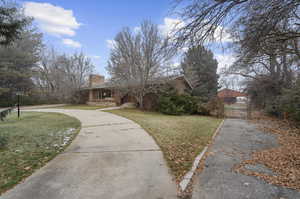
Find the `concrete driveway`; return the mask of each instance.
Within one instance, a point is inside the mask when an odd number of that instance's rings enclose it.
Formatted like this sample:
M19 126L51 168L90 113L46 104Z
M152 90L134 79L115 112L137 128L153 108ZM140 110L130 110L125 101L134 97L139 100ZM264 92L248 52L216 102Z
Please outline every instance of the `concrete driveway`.
M176 198L176 186L172 179L159 148L150 136L137 124L127 119L112 114L99 111L51 109L38 110L38 111L49 112L57 112L66 114L78 118L82 124L82 130L72 144L67 148L65 152L59 155L45 166L26 179L25 181L1 196L0 199L172 199Z
M192 199L296 199L300 198L300 192L290 189L270 184L253 176L247 176L233 171L234 164L238 164L243 160L251 159L250 158L252 152L274 147L276 147L278 143L275 135L261 132L255 125L240 119L226 119L214 143L210 148L208 152L210 154L205 161L205 168L196 178L196 183L194 187L193 195ZM248 165L247 169L271 175L275 175L273 172L263 165Z

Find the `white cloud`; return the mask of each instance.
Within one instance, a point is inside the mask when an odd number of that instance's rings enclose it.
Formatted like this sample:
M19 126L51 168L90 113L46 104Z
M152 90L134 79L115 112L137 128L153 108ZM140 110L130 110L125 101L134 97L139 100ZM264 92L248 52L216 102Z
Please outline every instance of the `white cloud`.
M162 36L167 36L172 37L175 31L184 26L184 22L182 20L173 18L166 17L165 19L164 17L164 23L159 25L158 24L159 31L164 35ZM139 26L137 26L133 28L133 32L135 33L139 33L141 31L141 27Z
M110 50L111 49L114 48L116 44L115 40L106 40L107 46Z
M229 67L230 66L234 63L236 59L234 55L232 54L228 54L226 55L222 54L218 54L215 56L218 62L218 73L222 72L223 69L224 71L224 69Z
M174 18L170 18L166 17L165 19L164 17L164 23L161 25L159 25L159 28L163 35L166 36L173 37L176 32L186 24L185 22L179 19ZM221 26L218 26L215 32L215 37L217 42L221 41L222 42L231 42L233 41L227 29Z
M73 36L76 34L75 30L79 28L81 24L77 22L76 18L74 17L73 12L72 10L68 10L58 6L55 6L49 3L26 2L25 4L24 2L24 11L26 16L29 16L34 18L38 23L42 30L48 33L59 36L64 35Z
M63 39L62 42L64 44L71 47L76 48L80 48L81 46L82 45L78 42L71 39Z
M179 62L175 62L175 64L174 62L172 66L175 68L177 68L181 65L180 64Z
M175 32L184 26L185 23L182 20L178 19L170 18L166 17L165 19L164 17L164 24L160 25L159 26L160 31L161 31L164 36L168 36L171 37L174 33Z
M173 18L169 18L167 17L165 18L164 19L164 24L159 25L158 27L161 32L163 36L171 38L170 39L170 41L175 43L176 41L176 37L174 36L176 32L177 31L185 25L185 24L182 20ZM180 49L181 53L183 53L187 52L188 48L186 47L184 47Z
M89 57L93 59L100 59L101 57L97 55L90 55Z
M187 47L183 47L180 49L182 53L183 53L187 52L189 48Z
M133 30L134 32L135 33L139 33L141 31L141 27L140 26L136 26L136 28L135 26Z
M216 30L214 35L216 39L217 42L221 41L222 42L233 42L233 40L230 34L229 32L228 34L228 29L225 28L221 26L218 26Z

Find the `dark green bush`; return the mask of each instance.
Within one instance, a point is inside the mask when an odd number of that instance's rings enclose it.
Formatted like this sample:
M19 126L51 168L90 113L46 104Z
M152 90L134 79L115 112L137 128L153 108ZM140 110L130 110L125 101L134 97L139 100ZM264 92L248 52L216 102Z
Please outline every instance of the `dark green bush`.
M197 105L197 114L204 115L210 115L210 111L208 105L208 103L198 102Z
M287 118L285 119L291 119L299 123L300 123L300 79L299 79L294 86L290 89L284 91L282 96L280 98L280 104L278 109L281 111L282 115L286 116Z
M224 103L223 102L220 98L216 97L215 97L211 99L210 100L207 105L208 109L210 113L210 115L212 115L220 118L224 117L225 113Z
M197 101L197 114L202 115L210 115L218 117L224 117L224 104L222 100L217 97L211 98L207 103L205 99L203 102L202 98L198 97L195 97L195 98Z
M169 94L171 95L166 95L159 97L158 108L159 111L165 114L174 115L192 114L197 112L197 102L194 97L187 95L183 95Z
M8 144L8 140L7 136L3 135L0 135L0 150L5 149L6 148Z
M283 108L282 110L281 103L282 103L280 97L278 97L274 99L273 100L266 103L264 110L267 114L278 117L282 117L283 113Z
M43 97L36 94L32 95L30 95L20 96L20 104L21 106L30 105L34 105L49 104L53 104L60 103L60 101L52 97ZM18 100L16 95L0 95L0 107L11 107L17 104Z
M266 113L279 118L292 120L298 122L300 125L300 80L299 80L289 89L283 89L280 95L276 96L271 99L266 101L265 105L264 110Z

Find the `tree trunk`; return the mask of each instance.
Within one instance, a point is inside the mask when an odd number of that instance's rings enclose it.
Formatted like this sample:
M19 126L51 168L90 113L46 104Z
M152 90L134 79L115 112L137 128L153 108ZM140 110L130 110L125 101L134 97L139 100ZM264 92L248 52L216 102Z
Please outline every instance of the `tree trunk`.
M144 108L144 103L143 99L144 95L143 93L140 93L139 98L139 108L143 110Z
M252 103L250 97L248 97L247 102L247 118L248 120L252 119Z

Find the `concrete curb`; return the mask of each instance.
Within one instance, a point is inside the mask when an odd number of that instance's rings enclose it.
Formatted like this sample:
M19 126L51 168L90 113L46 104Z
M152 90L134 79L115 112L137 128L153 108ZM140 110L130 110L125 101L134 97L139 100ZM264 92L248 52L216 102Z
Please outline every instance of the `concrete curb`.
M117 107L110 107L98 109L95 110L97 111L103 111L114 110L121 109L121 107L119 106L115 106Z
M224 118L216 130L213 136L212 135L212 140L213 142L215 138L223 124L225 120Z
M192 167L190 171L185 174L185 175L179 184L180 187L182 192L184 192L188 186L192 179L192 178L194 175L202 158L203 158L208 148L208 146L206 146L202 151L195 159ZM214 133L212 137L212 142L213 142L215 138L223 124L225 120L224 118L223 120L218 127Z
M65 106L69 104L51 104L49 105L42 105L26 106L20 106L20 109L23 110L27 110L40 109L55 108Z

